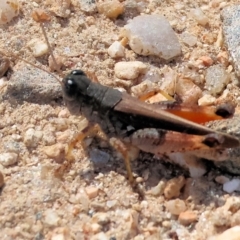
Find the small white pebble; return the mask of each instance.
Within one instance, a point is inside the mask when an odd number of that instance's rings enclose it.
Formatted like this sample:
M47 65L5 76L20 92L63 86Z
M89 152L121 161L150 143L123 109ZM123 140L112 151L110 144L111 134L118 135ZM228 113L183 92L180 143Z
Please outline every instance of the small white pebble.
M191 11L190 12L193 17L200 25L204 26L209 23L209 20L200 8L194 8L196 9L191 9Z
M208 106L213 104L216 100L216 98L208 94L206 94L198 100L198 105L201 106Z
M117 203L117 200L110 200L106 202L106 205L109 209L110 208L114 207Z
M192 47L197 44L197 37L187 32L185 32L181 34L181 38L184 44L188 46Z
M120 62L116 63L115 67L114 68L115 74L117 78L124 79L132 80L136 78L141 74L147 73L146 72L148 68L145 64L139 61L133 61L131 62Z
M87 212L89 209L90 202L89 198L86 193L84 189L81 189L79 192L78 196L77 197L79 201L79 202L81 205L83 211Z
M62 234L59 234L52 236L51 240L66 240L65 236Z
M113 58L124 57L125 54L123 45L118 41L115 41L108 49L108 54L111 55L109 56Z
M18 155L15 153L3 153L1 154L0 155L0 164L4 166L5 167L7 167L16 163L17 163L18 159Z
M17 0L10 0L12 1L6 0L1 0L0 3L0 24L5 24L11 21L12 19L13 18L19 14L19 1Z
M60 221L60 219L57 213L55 213L57 212L51 209L47 209L44 213L44 218L45 216L44 220L45 224L49 225L50 226L57 226L59 221Z
M88 186L90 187L86 187L85 191L89 198L90 199L94 198L98 196L99 189L98 188L93 186Z
M30 40L27 44L27 45L31 50L32 51L34 56L37 57L39 57L45 55L47 52L48 54L48 47L46 43L38 39L34 39Z
M24 142L27 147L35 147L39 144L38 143L41 139L43 135L42 131L36 131L32 128L28 129L25 133L24 138Z
M156 196L162 195L164 191L165 187L165 183L164 181L160 181L157 186L153 187L149 192L151 195Z
M226 193L231 193L237 190L238 190L238 189L240 186L240 179L232 179L232 180L223 184L223 191L228 192Z
M182 212L186 211L186 205L184 201L179 199L173 199L175 200L171 200L167 202L166 202L165 206L168 211L172 214L174 215L178 215Z
M100 232L101 228L102 228L101 225L97 224L99 223L94 223L92 224L91 225L91 230L94 231L92 232L96 234L96 233Z
M98 12L104 15L109 18L114 19L118 17L118 16L124 12L124 6L120 1L116 0L106 0L102 2L97 2L97 6Z
M148 206L148 202L144 200L143 200L140 205L141 205L141 208L147 208Z

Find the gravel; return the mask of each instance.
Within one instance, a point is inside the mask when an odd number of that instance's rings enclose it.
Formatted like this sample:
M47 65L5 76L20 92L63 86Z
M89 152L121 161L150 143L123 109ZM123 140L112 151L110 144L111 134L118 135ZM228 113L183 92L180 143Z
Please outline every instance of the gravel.
M197 165L206 175L195 178L183 168L147 154L141 153L137 160L132 162L134 175L146 194L145 199L140 200L137 193L133 191L126 178L126 170L121 157L111 149L106 141L90 138L85 141L86 149L77 144L73 151L74 160L61 179L57 178L54 173L63 165L65 149L76 134L86 126L86 120L81 117L72 116L62 102L61 86L54 77L37 68L28 65L24 59L46 70L54 70L48 50L36 55L28 45L29 41L36 39L41 44L44 40L39 24L33 21L31 14L35 8L41 8L50 16L50 20L44 24L52 47L57 59L61 64L61 73L54 73L59 79L70 69L81 68L102 84L128 91L131 86L137 97L146 89L159 86L170 95L174 95L178 81L189 83L189 89L197 89L193 99L190 91L179 90L180 99L197 102L200 97L203 105L231 99L238 106L240 94L230 58L224 43L221 28L220 9L237 2L233 0L226 2L216 0L208 2L200 0L196 2L160 1L107 1L112 11L109 16L104 5L97 5L95 1L73 0L43 2L22 0L20 13L10 23L0 26L0 50L9 56L11 68L1 80L0 91L0 112L1 116L0 129L0 215L1 239L42 239L57 240L80 239L131 239L140 240L159 239L166 240L239 239L239 226L240 205L238 199L239 193L233 191L238 190L239 180L232 172L239 174L239 160L235 161L217 169L213 164L194 164L194 173L197 177ZM143 56L133 51L127 39L121 35L121 28L129 24L128 20L143 14L164 16L178 45L177 51L173 56L167 52L166 59L173 58L168 62L157 56ZM222 76L228 75L227 80L209 90L206 86L205 74L220 63ZM123 79L115 79L115 66L120 62L140 62L133 80L130 75L130 65L125 65L128 82ZM234 125L231 131L238 133L238 114L233 122L227 123L228 129ZM239 154L239 149L231 154ZM96 12L101 8L102 13Z

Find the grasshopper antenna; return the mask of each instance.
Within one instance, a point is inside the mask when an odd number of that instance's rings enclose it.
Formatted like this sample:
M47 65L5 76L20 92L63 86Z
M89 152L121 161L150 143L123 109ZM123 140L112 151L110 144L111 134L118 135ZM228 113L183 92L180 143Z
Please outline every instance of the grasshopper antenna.
M0 55L1 54L7 57L13 57L22 61L30 65L43 71L47 73L57 80L60 84L61 86L62 84L62 83L55 75L48 71L28 61L27 60L20 57L15 54L11 53L8 53L0 51Z
M44 20L42 19L40 15L41 13L36 10L32 16L35 21L39 23L41 28L46 42L51 56L53 60L54 66L55 64L55 69L56 69L58 74L62 77L63 77L62 73L58 64L57 63L56 58L55 58L50 44L48 39L46 31L44 28L43 24ZM0 51L0 53L8 57L13 57L27 63L28 64L43 71L47 73L53 77L62 85L62 83L55 75L48 71L26 60L12 53L7 53Z
M54 55L50 44L48 39L47 34L45 30L42 22L40 21L39 21L44 37L46 42L48 46L48 48L50 52L50 54L51 56L57 71L60 76L62 77L62 71L61 73L60 69L59 65L58 65ZM38 13L36 13L38 17L39 17Z
M33 19L40 24L41 29L43 34L49 50L51 56L56 69L58 74L62 77L63 77L63 75L57 62L55 57L53 53L53 51L47 36L47 33L44 27L43 23L47 20L49 19L47 18L41 17L41 10L36 10L32 15Z

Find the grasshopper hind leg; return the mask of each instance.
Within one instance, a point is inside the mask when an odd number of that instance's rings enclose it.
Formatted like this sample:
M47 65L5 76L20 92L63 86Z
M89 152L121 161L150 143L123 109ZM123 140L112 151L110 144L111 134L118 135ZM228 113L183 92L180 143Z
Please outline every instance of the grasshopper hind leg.
M66 156L65 154L66 159L62 165L58 168L56 170L54 174L56 178L63 178L65 172L66 172L71 169L71 167L74 161L74 157L72 153L72 152L74 148L77 144L79 142L83 143L82 142L86 137L95 136L102 130L100 128L98 124L92 125L90 124L74 137L74 138L68 145L65 151ZM110 145L116 150L121 153L124 160L127 172L127 175L130 183L134 190L138 193L141 198L145 197L144 196L143 190L141 188L136 182L131 169L129 148L120 140L115 138L110 138L109 141Z
M133 175L131 167L131 163L130 150L128 146L123 142L119 139L115 138L110 138L109 142L114 149L121 153L122 157L123 157L126 169L129 182L131 185L134 191L136 191L143 200L144 197L144 192L140 185L137 183Z

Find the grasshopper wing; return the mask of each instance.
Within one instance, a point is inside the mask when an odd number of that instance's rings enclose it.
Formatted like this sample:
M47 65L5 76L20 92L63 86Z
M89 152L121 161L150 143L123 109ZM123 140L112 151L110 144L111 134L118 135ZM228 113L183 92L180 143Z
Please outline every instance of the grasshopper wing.
M208 138L209 142L208 143L209 147L211 145L214 147L227 148L238 147L240 144L238 139L228 134L222 133L211 129L177 116L171 113L167 112L163 110L155 104L151 105L143 102L123 92L121 101L115 105L114 109L119 118L124 122L132 126L136 130L147 128L151 128L160 129L179 132L184 133L198 135L205 135L212 134L219 137Z

